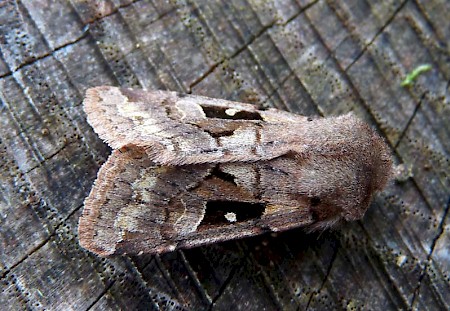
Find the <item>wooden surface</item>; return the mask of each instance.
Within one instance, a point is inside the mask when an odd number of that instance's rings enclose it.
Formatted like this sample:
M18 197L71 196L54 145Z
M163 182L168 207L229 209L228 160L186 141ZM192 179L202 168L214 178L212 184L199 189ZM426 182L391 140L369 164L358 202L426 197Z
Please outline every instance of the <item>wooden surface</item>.
M441 310L450 309L449 132L450 30L448 17L450 2L445 0L387 1L270 1L244 0L222 1L37 1L0 1L0 110L1 194L0 207L0 305L2 309L72 310L282 310ZM333 232L310 234L297 230L208 246L156 256L101 258L79 248L76 229L78 218L97 171L110 152L87 125L81 102L86 88L102 84L155 89L166 89L275 107L306 115L336 115L352 110L379 131L390 144L397 163L405 163L411 176L392 183L375 200L363 221L348 224ZM419 76L409 88L399 86L407 74L421 64L432 64L432 70Z

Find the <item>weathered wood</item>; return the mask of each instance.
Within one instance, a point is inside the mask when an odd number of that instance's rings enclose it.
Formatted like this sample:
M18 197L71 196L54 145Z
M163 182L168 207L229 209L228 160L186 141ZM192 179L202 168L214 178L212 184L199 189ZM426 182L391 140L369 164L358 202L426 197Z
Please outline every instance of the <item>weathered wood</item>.
M422 1L267 1L245 0L221 1L26 1L0 2L0 110L1 195L0 206L0 305L12 309L107 310L111 309L278 310L370 309L375 310L450 310L449 207L449 133L450 29L448 19L450 2L444 0ZM87 124L80 105L86 88L103 84L173 90L276 107L307 115L333 115L353 110L386 137L398 162L411 167L412 177L404 182L393 182L375 201L363 221L347 225L334 232L309 235L299 230L229 242L156 256L124 257L101 259L79 248L76 232L78 218L97 171L110 152ZM400 87L401 80L417 65L432 64L432 70L419 76L410 88Z

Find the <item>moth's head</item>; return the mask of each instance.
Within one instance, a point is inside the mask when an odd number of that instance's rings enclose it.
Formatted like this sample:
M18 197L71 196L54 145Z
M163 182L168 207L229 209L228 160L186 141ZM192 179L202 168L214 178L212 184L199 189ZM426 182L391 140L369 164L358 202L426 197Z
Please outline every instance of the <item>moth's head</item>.
M329 150L321 149L320 153L309 159L303 159L301 176L303 177L300 182L302 191L308 195L310 209L316 222L316 229L328 228L341 221L354 221L362 218L370 205L375 192L383 190L392 175L392 160L389 148L381 137L368 126L360 121L355 121L347 142L340 141L346 145L332 146Z

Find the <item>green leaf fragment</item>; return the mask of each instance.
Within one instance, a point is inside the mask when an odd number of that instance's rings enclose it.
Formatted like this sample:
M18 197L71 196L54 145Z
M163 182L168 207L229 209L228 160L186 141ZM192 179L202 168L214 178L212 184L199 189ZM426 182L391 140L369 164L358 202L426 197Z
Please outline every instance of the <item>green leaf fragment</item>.
M401 86L405 87L408 86L412 85L413 82L419 75L432 69L432 66L429 64L423 64L418 66L415 69L407 75L405 79L401 82Z

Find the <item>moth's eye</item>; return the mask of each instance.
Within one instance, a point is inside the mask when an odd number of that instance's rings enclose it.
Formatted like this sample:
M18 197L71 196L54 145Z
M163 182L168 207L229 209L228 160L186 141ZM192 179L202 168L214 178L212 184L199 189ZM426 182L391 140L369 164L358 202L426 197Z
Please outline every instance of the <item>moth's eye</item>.
M317 196L315 196L310 198L310 204L311 206L310 211L314 220L319 222L320 221L326 221L339 218L342 214L342 210L339 206L334 204L330 204L327 200L324 200Z
M256 112L240 110L232 108L221 107L213 106L204 106L200 105L204 112L207 118L213 118L225 119L240 120L263 120L260 114Z
M320 198L316 196L315 196L310 199L310 203L312 207L318 206L321 202Z

